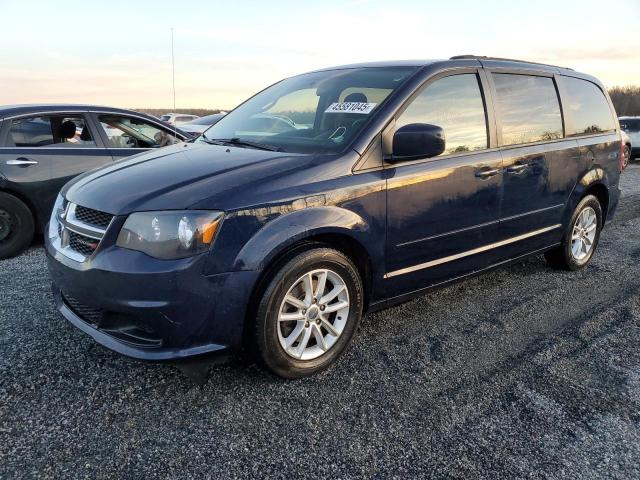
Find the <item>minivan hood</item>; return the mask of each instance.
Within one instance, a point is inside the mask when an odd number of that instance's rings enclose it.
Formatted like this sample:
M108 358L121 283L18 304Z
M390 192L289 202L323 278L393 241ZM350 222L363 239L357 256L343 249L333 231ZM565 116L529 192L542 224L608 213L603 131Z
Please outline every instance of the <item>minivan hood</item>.
M186 209L204 199L217 195L224 197L224 190L241 188L240 180L249 181L251 177L273 175L280 171L291 169L293 164L299 169L301 155L237 147L218 146L199 143L183 143L144 153L86 173L67 184L62 191L68 201L94 209L117 215L127 214L136 211Z

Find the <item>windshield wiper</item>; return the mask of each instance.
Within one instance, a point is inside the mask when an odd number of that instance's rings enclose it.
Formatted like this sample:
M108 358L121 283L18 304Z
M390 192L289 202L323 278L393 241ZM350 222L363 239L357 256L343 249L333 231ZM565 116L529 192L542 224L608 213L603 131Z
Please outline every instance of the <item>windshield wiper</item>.
M282 151L281 147L279 147L267 144L245 140L241 140L241 139L237 137L226 139L210 139L204 136L203 140L208 143L220 145L227 144L229 145L242 146L258 149L270 151Z

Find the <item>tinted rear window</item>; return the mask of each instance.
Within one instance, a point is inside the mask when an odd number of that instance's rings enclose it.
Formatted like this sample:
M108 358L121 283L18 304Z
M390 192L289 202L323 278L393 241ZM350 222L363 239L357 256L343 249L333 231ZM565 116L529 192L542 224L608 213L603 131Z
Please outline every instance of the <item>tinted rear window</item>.
M640 131L640 119L620 119L620 125L622 129L628 132L636 132Z
M12 120L5 146L14 147L95 147L90 130L81 116L51 115L53 116L31 117Z
M497 97L496 105L502 122L502 145L509 145L522 144L559 139L563 137L562 118L557 93L553 79L546 77L512 74L493 74Z
M588 81L570 77L562 77L567 97L564 102L571 116L573 123L573 130L569 135L581 135L608 132L616 129L613 115L606 98L598 86Z

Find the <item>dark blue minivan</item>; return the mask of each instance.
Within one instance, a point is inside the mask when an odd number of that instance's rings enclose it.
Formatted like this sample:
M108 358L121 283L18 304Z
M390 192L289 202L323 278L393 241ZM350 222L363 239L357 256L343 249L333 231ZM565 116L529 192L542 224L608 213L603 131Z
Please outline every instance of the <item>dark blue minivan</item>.
M584 267L593 256L603 224L612 218L618 202L622 165L620 128L611 102L600 81L566 68L495 58L464 56L442 61L412 61L363 64L331 68L285 79L252 97L211 127L197 140L146 153L85 174L66 185L57 200L46 234L46 246L58 309L70 322L110 349L143 360L172 360L247 347L274 373L289 378L310 375L330 365L348 345L364 312L381 309L431 289L524 257L544 253L551 266L573 270Z

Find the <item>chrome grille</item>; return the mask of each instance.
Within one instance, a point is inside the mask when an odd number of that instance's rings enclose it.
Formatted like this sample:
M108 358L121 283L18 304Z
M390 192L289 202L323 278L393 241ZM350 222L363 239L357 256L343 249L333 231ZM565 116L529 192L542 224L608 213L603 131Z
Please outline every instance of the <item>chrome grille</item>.
M104 228L105 229L108 227L113 217L113 215L103 212L78 205L77 205L75 209L75 218L80 221L88 224Z
M57 237L54 241L54 245L66 256L78 262L83 262L96 251L113 217L109 214L77 205L73 203L68 203L62 212L55 212L51 220L57 222Z
M94 252L100 242L96 239L79 234L73 231L69 231L69 247L74 250L86 256L90 256Z

